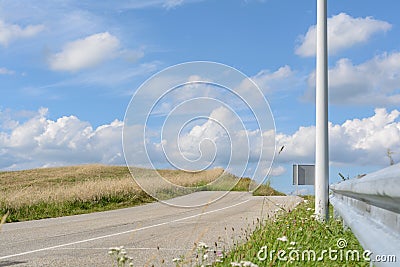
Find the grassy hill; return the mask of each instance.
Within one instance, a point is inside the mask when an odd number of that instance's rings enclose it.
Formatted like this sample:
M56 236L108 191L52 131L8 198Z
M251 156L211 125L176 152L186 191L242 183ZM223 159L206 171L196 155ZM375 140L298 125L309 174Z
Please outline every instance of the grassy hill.
M132 178L128 168L121 166L89 165L35 169L22 171L0 172L0 216L8 212L7 222L37 219L93 212L133 206L156 201L144 192L135 182ZM223 173L223 169L214 169L195 173L173 170L157 170L161 175L171 182L184 186L199 186L206 185L213 181ZM268 185L263 185L254 193L258 195L283 195ZM249 178L241 178L233 190L240 191L246 191L251 181ZM206 186L201 190L227 190L223 185L213 186ZM132 171L142 173L149 170L137 168ZM237 179L239 178L229 174L224 175L229 175L228 179Z

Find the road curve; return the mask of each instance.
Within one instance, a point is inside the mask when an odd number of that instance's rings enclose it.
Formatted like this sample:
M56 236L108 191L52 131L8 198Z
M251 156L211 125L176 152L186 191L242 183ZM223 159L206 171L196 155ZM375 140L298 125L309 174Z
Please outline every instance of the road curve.
M195 253L195 243L204 242L212 247L217 242L218 250L231 248L234 242L242 239L245 234L245 230L251 231L257 223L257 219L271 217L280 206L290 210L303 200L298 197L291 196L285 197L257 197L245 192L230 192L223 198L206 206L195 208L178 208L159 203L153 203L141 206L110 211L25 222L11 223L3 225L0 235L0 266L113 266L114 261L108 254L109 247L124 246L128 255L134 259L134 266L175 266L171 259L184 255L190 259ZM189 203L204 203L206 199L212 199L215 192L199 192L173 200L176 204L185 205Z

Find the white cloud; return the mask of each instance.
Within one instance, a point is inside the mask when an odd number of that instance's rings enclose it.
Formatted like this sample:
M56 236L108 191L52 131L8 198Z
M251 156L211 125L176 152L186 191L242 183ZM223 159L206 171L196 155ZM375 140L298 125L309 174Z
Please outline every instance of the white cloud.
M48 166L66 165L88 163L123 164L124 160L122 151L121 138L123 122L116 120L112 123L100 126L95 129L87 122L81 121L75 116L64 116L54 121L47 118L47 109L42 108L32 117L24 122L17 122L8 126L9 129L4 129L0 133L0 169L19 169Z
M72 79L64 81L60 83L51 85L52 86L71 86L78 84L94 85L98 87L103 86L101 87L107 86L117 90L116 85L122 84L127 82L131 82L135 77L140 76L147 76L151 75L158 70L161 63L156 61L141 64L137 64L130 68L125 68L122 70L116 71L112 71L108 68L94 70L89 73L83 73L75 75ZM131 96L133 88L123 89L128 91L122 93Z
M13 41L17 40L17 39L33 37L39 33L44 30L44 25L29 25L25 27L22 27L16 24L8 24L1 20L0 21L0 43L4 46L6 46Z
M237 134L240 129L240 123L238 126L238 119L232 111L222 106L213 110L209 116L208 120L190 126L187 133L180 135L178 141L180 143L175 142L176 131L166 136L166 140L165 151L172 156L169 158L185 168L194 169L200 169L199 166L205 166L208 162L212 162L215 155L215 163L218 165L226 165L231 155L231 149L236 161L239 154L233 150L244 142L247 144L246 136L241 136ZM248 153L248 149L242 148L240 155L244 160ZM230 141L233 139L236 140L234 144ZM180 126L174 127L179 129Z
M400 102L400 53L394 53L390 54L385 54L378 56L358 65L354 65L349 59L340 59L333 68L329 69L329 102L336 104L351 104L379 106L396 105ZM309 87L305 95L306 99L311 100L315 99L315 73L312 73L309 77L308 83Z
M311 126L307 127L302 126L292 135L287 135L282 133L278 133L276 137L277 147L285 146L284 150L280 154L278 159L283 162L292 161L298 161L302 162L313 161L313 157L315 149L315 127Z
M124 50L120 51L120 56L127 61L131 63L133 63L135 62L144 56L144 48L140 48L139 50Z
M329 131L330 161L335 164L345 164L376 165L387 166L389 162L386 153L388 148L395 152L397 163L399 159L398 154L400 154L400 111L394 110L389 113L384 109L375 109L375 113L373 116L361 119L356 119L348 120L342 124L329 124ZM309 127L301 127L293 135L277 134L277 139L278 147L285 145L284 149L277 159L281 162L302 163L314 163L315 139L315 126Z
M169 9L182 5L184 2L184 0L167 0L163 3L163 7L167 9Z
M285 172L286 174L286 169L282 166L281 165L271 168L271 170L270 175L273 176L280 176L284 174Z
M379 32L385 32L391 29L392 25L385 21L377 20L371 17L359 18L354 18L344 13L341 13L328 19L328 45L329 53L335 53L341 50L343 50L358 44L367 42L373 35ZM295 54L305 57L314 56L316 49L316 26L314 25L310 27L305 35L300 37L301 44L295 49Z
M75 116L64 116L55 120L48 119L47 109L42 108L32 117L24 121L14 121L6 125L2 124L0 135L0 169L20 169L37 167L89 163L124 164L121 138L123 122L117 120L94 129L90 123L80 120ZM166 161L162 145L174 163L182 163L182 156L174 143L179 139L181 152L192 160L200 157L204 162L197 162L196 166L202 166L217 152L215 166L228 167L227 162L231 159L229 168L240 172L247 167L251 175L259 159L262 138L264 148L258 175L264 177L268 169L275 145L274 131L266 131L261 135L260 131L243 129L230 111L225 108L220 108L213 111L208 120L201 124L194 125L178 139L167 134L161 142L153 141L152 132L146 140L146 146L150 156L155 164ZM374 115L365 118L348 120L341 124L329 124L330 138L330 159L332 164L375 165L387 166L389 161L386 155L387 149L394 151L393 155L395 162L400 162L400 111L396 110L376 109ZM287 170L278 164L289 163L313 163L315 147L315 126L301 127L293 135L281 133L276 135L277 148L284 145L284 149L276 159L277 166L272 169L271 175L276 176L282 175ZM146 164L148 158L143 150L143 126L134 126L129 131L129 136L135 143L127 151L137 164ZM215 119L224 125L227 131L217 124ZM1 120L8 120L9 116L5 113Z
M292 83L294 79L294 71L287 64L274 72L267 70L263 70L258 73L254 76L251 77L251 78L263 92L268 93L279 90L286 90L290 80Z
M187 4L195 2L199 2L202 0L149 0L145 1L141 0L127 0L129 1L125 1L115 4L114 2L113 5L109 7L112 8L133 9L140 9L156 7L161 7L167 9L167 10L173 8L180 6L184 4Z
M164 150L167 153L169 160L177 166L187 169L195 170L202 169L210 164L214 167L218 166L228 170L237 175L246 175L255 179L259 182L267 176L274 153L275 145L274 130L268 130L262 133L260 129L251 129L247 128L239 114L223 106L221 106L210 112L206 121L200 121L196 124L192 125L177 138L175 134L170 135L167 133L164 137ZM275 175L283 170L279 169L272 172ZM180 126L176 127L179 131Z
M108 59L110 59L116 56L120 45L118 38L106 32L91 35L84 38L76 40L66 44L63 48L61 52L51 55L49 59L49 62L51 69L61 71L74 71L86 68L92 67Z
M1 67L0 70L0 75L11 75L15 74L15 71L7 69L8 68Z
M256 75L250 77L242 80L235 90L238 94L250 104L251 108L256 109L261 107L262 109L266 108L265 102L262 98L262 94L265 98L267 96L269 97L277 93L281 96L288 92L297 86L300 80L296 77L296 73L292 70L290 66L286 65L281 67L274 71L267 70L263 70L259 71ZM255 92L256 88L254 84L261 90L261 95Z

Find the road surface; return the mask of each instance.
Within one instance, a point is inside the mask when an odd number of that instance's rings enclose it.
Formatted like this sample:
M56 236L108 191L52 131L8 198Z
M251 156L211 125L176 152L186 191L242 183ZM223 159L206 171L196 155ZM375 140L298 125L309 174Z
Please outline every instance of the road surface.
M110 211L25 222L10 223L3 225L0 235L0 267L9 266L112 266L115 261L108 253L110 247L124 246L128 255L134 259L134 266L175 266L171 259L185 255L186 260L195 259L196 251L196 243L203 242L209 245L211 250L222 250L229 250L235 242L242 240L246 233L254 229L260 217L264 218L271 217L280 206L290 210L303 200L298 197L257 197L245 192L231 192L223 198L206 206L195 208L178 208L159 203L153 203L141 206ZM177 204L186 205L191 202L204 202L204 199L211 199L214 192L198 192L174 200Z

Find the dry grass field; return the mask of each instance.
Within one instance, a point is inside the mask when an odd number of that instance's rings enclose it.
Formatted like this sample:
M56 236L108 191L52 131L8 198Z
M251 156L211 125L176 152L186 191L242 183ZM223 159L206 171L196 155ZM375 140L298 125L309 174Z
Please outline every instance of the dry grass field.
M154 201L154 199L147 195L134 181L127 167L98 165L86 165L66 167L34 169L30 170L6 172L0 172L0 216L8 212L7 222L45 218L76 214L126 207ZM157 170L160 174L172 183L184 186L199 186L208 184L223 174L223 169L214 169L206 171L194 173L173 170ZM241 179L234 189L240 191L247 190L250 179ZM273 195L280 194L268 186L264 186L257 190L263 194ZM133 168L133 173L142 174L149 171L145 169ZM227 190L222 187L207 187L202 190ZM233 176L227 178L239 179Z
M71 200L89 201L98 199L105 195L109 195L124 194L130 192L139 193L141 190L133 181L127 168L121 167L110 167L99 165L83 165L83 166L37 169L13 172L0 172L0 186L2 194L0 196L0 203L4 204L8 207L18 208L27 205L31 205L43 202L57 202L59 203Z

